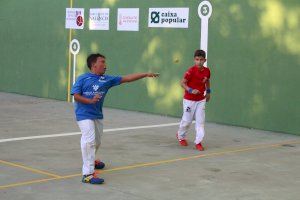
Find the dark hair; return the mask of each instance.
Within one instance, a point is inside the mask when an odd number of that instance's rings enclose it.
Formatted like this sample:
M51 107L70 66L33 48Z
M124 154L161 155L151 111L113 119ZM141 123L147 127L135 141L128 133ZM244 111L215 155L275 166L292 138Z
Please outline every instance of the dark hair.
M206 58L206 52L203 50L199 50L199 49L194 52L194 57L201 57Z
M87 58L87 65L90 70L92 66L92 64L94 64L96 62L98 57L104 58L105 60L105 56L101 54L97 53L98 54L90 54Z

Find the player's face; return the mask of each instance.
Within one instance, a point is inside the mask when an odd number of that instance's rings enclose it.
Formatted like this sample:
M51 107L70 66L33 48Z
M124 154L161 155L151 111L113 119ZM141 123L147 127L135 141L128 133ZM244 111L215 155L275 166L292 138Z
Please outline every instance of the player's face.
M99 75L101 75L105 73L106 69L106 63L105 58L99 57L98 56L96 63L95 62L93 66L94 68L94 72Z
M201 67L202 66L203 66L206 61L206 59L200 56L198 56L194 57L195 66L196 65Z

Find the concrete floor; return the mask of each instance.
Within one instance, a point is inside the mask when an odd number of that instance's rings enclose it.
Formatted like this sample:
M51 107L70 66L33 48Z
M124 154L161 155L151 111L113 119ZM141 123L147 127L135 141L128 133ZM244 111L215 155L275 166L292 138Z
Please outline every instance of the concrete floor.
M300 137L292 135L207 123L205 143L206 151L202 152L197 152L192 144L194 133L192 128L189 135L190 146L181 148L177 143L175 136L177 125L168 124L179 122L179 118L175 118L111 109L105 109L104 129L132 127L128 130L113 130L104 134L102 146L98 155L107 163L107 169L99 173L105 178L105 184L98 186L81 183L81 159L79 130L74 120L72 105L65 102L4 93L0 93L0 200L28 199L35 200L41 199L46 200L61 199L65 200L88 199L122 200L167 199L220 199L224 200L243 199L264 199L300 199ZM3 139L25 137L47 135L46 138L26 139L21 139L17 141L7 141ZM154 125L167 124L163 127L137 129L135 126ZM73 133L69 136L55 137L48 137L49 134Z

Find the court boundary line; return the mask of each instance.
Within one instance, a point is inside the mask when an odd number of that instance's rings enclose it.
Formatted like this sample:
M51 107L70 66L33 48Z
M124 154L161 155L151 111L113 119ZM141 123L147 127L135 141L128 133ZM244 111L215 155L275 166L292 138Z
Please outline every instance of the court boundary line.
M0 160L0 163L3 164L10 166L17 167L15 168L20 168L34 173L36 174L40 174L48 176L55 178L58 178L62 176L52 173L42 170L37 169L27 166L24 165L11 162L2 160Z
M165 164L174 163L174 162L190 160L201 158L207 158L211 157L224 155L237 153L253 151L263 149L281 147L282 145L293 144L300 144L300 140L290 140L292 141L279 142L281 143L264 144L252 145L241 148L234 149L230 150L226 150L204 154L188 156L184 157L166 160L162 160L158 161L142 163L124 166L103 170L99 170L99 172L104 173L108 173L118 171L128 170L133 169L145 167L159 166ZM21 186L30 185L37 183L48 182L48 181L57 180L63 180L75 177L78 177L82 175L80 174L71 174L69 175L65 175L58 177L39 179L28 181L20 182L4 185L0 185L0 190L10 188Z
M30 140L48 138L63 137L68 136L79 135L82 133L80 132L72 132L70 133L51 134L46 135L42 135L28 136L22 137L10 138L0 139L0 143L10 142L15 141L19 141ZM177 123L174 123L157 124L151 125L137 126L118 128L104 129L103 132L114 132L118 131L135 130L143 129L156 128L167 127L176 126L180 124L180 123L176 122Z

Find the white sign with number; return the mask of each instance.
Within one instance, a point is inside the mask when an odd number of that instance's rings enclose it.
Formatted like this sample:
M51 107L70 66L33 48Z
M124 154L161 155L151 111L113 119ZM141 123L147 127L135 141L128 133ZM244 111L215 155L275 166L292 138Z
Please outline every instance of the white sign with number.
M78 54L80 49L80 44L78 40L77 39L73 39L70 44L70 47L69 48L71 53L74 55Z
M70 51L73 55L73 71L72 69L73 73L73 84L75 83L76 75L76 55L79 53L80 49L80 44L78 40L77 39L73 39L70 43L69 49ZM74 101L74 96L72 99L73 103Z
M209 1L207 1L205 0L200 3L198 7L198 14L201 19L201 29L200 44L200 48L206 52L206 56L207 55L208 47L208 25L209 19L212 13L212 6Z

